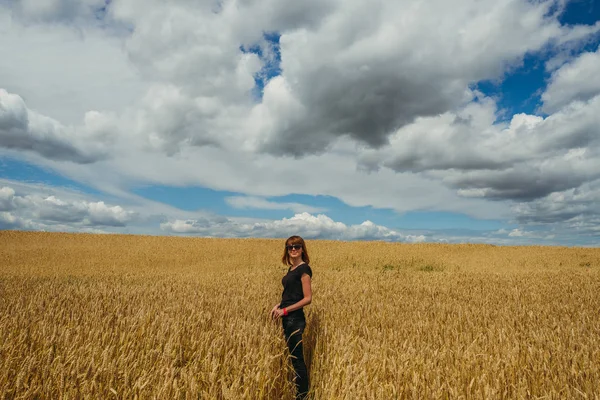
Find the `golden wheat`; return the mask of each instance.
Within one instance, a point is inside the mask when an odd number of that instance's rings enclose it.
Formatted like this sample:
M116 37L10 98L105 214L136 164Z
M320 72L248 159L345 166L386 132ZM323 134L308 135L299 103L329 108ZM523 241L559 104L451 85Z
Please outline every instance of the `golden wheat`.
M286 268L279 264L283 240L203 239L116 235L58 234L1 231L0 236L0 397L8 399L48 398L267 399L293 399L292 371L280 326L269 319L268 312L281 296L281 278ZM313 302L306 310L305 350L314 399L578 398L599 399L600 388L600 250L551 247L498 247L486 245L451 245L308 241L313 267Z

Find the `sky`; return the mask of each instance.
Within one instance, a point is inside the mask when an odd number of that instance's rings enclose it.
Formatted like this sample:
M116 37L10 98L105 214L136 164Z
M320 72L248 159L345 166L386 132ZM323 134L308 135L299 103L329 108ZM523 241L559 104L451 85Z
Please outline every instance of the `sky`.
M598 246L600 237L600 4L599 0L392 0L308 0L293 3L273 0L0 0L0 229L245 238L284 238L297 234L309 239L522 245Z

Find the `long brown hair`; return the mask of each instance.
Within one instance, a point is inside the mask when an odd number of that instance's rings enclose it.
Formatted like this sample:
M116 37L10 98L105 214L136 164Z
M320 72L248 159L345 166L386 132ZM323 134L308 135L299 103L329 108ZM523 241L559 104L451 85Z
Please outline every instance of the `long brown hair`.
M306 264L310 264L310 260L306 246L306 245L302 237L298 236L291 236L286 240L282 260L283 265L291 266L290 257L287 248L288 245L301 244L302 246L302 259Z

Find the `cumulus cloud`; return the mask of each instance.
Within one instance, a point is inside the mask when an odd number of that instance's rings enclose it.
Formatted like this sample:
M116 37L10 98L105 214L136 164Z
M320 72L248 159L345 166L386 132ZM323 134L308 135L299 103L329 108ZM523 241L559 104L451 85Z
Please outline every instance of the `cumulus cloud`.
M516 203L512 206L514 218L514 222L521 226L512 230L503 229L496 232L496 236L507 236L512 238L527 239L556 240L556 243L579 242L583 244L596 244L600 231L600 180L590 181L576 188L553 192L543 197L530 201Z
M576 102L545 118L523 114L514 115L509 123L495 123L496 105L488 99L472 103L455 113L447 113L434 117L422 118L396 132L391 139L390 146L379 150L363 150L359 161L369 169L387 167L399 172L428 172L456 189L461 196L498 199L531 200L555 192L577 187L583 183L600 177L600 160L597 155L600 148L600 95L585 101Z
M110 0L21 0L12 3L12 9L15 16L28 22L73 22L79 19L90 19L102 12Z
M15 192L12 188L8 187L2 187L0 190L0 212L10 211L16 207L14 203L14 198Z
M92 110L121 113L128 107L134 105L144 93L147 83L142 81L139 73L130 61L122 43L122 36L130 34L131 27L125 28L116 26L101 15L91 15L81 20L71 21L59 18L47 23L17 15L19 6L24 5L25 1L9 1L10 5L5 8L6 2L0 2L0 46L4 62L0 62L0 86L10 93L17 94L26 101L28 108L57 121L64 125L79 125L85 113ZM62 0L31 0L29 4L37 4L41 13L44 3L58 5ZM78 13L76 3L83 5L87 0L80 1L64 0L68 5L62 8Z
M102 8L103 14L95 18L132 26L132 32L123 36L127 57L145 78L155 82L141 102L122 119L111 120L113 132L121 136L132 135L150 148L160 150L171 157L187 146L223 146L297 156L325 152L339 137L346 137L375 148L384 147L400 128L408 126L417 119L452 113L468 104L476 95L468 86L484 79L495 79L520 62L525 53L538 51L550 43L585 38L599 27L564 27L559 24L550 2L492 1L480 2L464 1L449 3L440 0L426 7L417 1L371 3L362 1L312 1L285 8L278 1L254 2L142 2L134 0L105 3L89 0L69 9L70 0L48 0L37 12L62 20L67 8L80 15ZM251 93L265 63L272 63L275 51L281 55L281 75L268 81L261 101L256 105ZM409 160L399 158L391 162L396 170L406 168L404 164L427 164L422 155L412 153ZM465 167L486 165L489 159L485 153L460 158ZM32 14L34 9L25 2L11 14L20 16ZM276 44L266 39L265 32L275 32L280 36ZM439 162L452 166L447 150ZM496 160L495 166L505 166L511 160ZM54 150L40 152L47 157L58 153ZM456 131L470 129L457 123ZM82 161L98 158L88 155ZM453 19L445 18L452 11Z
M67 127L57 121L28 109L22 98L18 95L9 93L5 90L0 88L0 146L9 149L21 150L34 152L49 159L68 161L79 163L91 163L107 157L107 144L112 140L113 128L110 122L100 113L91 111L86 113L85 120L86 124L78 129Z
M589 244L598 233L599 220L591 214L581 213L571 217L566 223L558 218L545 223L550 227L545 230L541 221L521 220L519 228L503 229L497 231L445 230L396 230L367 221L354 225L346 225L321 214L297 213L292 217L279 220L264 220L223 216L194 211L185 211L140 198L126 206L109 205L105 200L92 199L89 195L43 185L18 183L13 181L0 180L0 229L11 229L100 233L117 232L156 234L158 228L165 234L218 237L284 237L299 233L308 238L342 240L377 240L416 243L420 242L449 243L484 243L508 245L521 244L563 244L570 236L578 235L579 244ZM589 195L589 207L595 207L594 196Z
M300 234L308 238L342 240L376 240L414 242L421 242L427 240L426 236L421 234L406 234L368 221L355 225L348 225L335 221L323 214L314 215L307 212L296 213L293 217L279 220L263 220L244 218L235 218L199 212L187 212L141 199L140 203L126 207L105 204L105 201L95 201L79 193L58 190L45 186L4 182L0 181L0 228L5 229L22 229L91 232L108 230L114 232L118 232L125 228L142 233L154 233L159 224L162 231L170 234L195 235L218 237L287 237L293 234Z
M537 239L535 238L544 239L554 239L555 235L549 234L542 232L530 231L524 230L520 228L516 228L507 233L508 237L519 238L530 238Z
M171 85L153 85L149 89L135 115L136 124L132 127L132 131L140 139L143 146L151 150L155 150L171 156L179 152L182 146L202 146L206 145L219 146L222 140L218 134L220 127L218 119L223 115L222 104L210 98L193 98L187 95L178 87Z
M52 195L45 195L41 192L30 194L19 194L11 187L3 186L0 190L0 211L3 215L2 220L4 227L10 227L26 229L48 229L55 225L57 226L51 230L61 230L67 227L71 230L79 228L84 229L98 227L124 227L138 217L136 213L125 209L118 205L112 206L106 204L102 201L71 200L64 200Z
M542 95L543 106L542 110L547 113L552 113L557 111L566 105L573 101L586 101L600 93L600 80L596 78L600 75L600 46L597 51L584 53L580 56L553 72L550 82L546 90Z
M262 2L143 2L132 0L112 3L107 11L110 18L135 27L133 33L125 38L125 48L129 58L145 78L173 88L152 95L160 118L153 118L152 110L139 117L141 131L168 154L175 154L181 146L243 145L251 150L298 156L323 152L340 137L347 137L372 147L383 147L395 131L421 117L438 115L464 105L474 97L468 86L484 79L500 78L507 69L519 63L525 53L538 51L551 42L581 38L595 31L596 27L562 27L550 10L551 2L492 1L480 2L462 1L449 4L441 0L425 7L417 1L371 3L363 1L309 1L288 8L273 0ZM255 105L252 93L256 78L273 59L275 51L281 55L281 76L267 81L262 101ZM265 38L265 31L281 35L276 45Z
M295 234L314 239L353 240L376 240L418 242L426 241L424 235L405 235L383 226L376 225L370 221L366 221L358 225L348 225L333 220L325 215L321 214L315 216L305 212L281 220L246 223L229 219L222 219L210 220L206 218L189 220L177 220L161 223L161 229L167 232L189 234L196 234L220 237L288 237Z
M598 217L600 214L600 181L598 180L584 184L579 187L562 191L557 191L535 201L518 203L513 206L517 221L524 224L554 224L583 231L597 232L597 229L588 229L598 227Z
M281 53L284 84L274 81L264 89L266 97L273 88L276 97L289 98L290 111L282 111L280 105L270 114L267 103L263 103L260 116L272 120L263 127L269 133L261 148L274 153L287 153L298 155L322 151L337 137L346 136L375 148L387 144L389 135L420 117L432 116L452 110L471 100L474 95L467 89L470 83L500 77L508 64L519 62L525 52L538 50L550 40L562 38L572 33L570 29L560 27L555 19L548 16L550 3L513 2L434 2L424 6L417 1L373 3L365 2L342 2L344 10L338 10L316 29L303 29L283 34L281 38ZM445 18L451 13L452 19Z
M520 227L511 229L502 229L494 231L483 231L477 232L471 231L459 232L460 234L453 232L441 232L437 235L433 234L428 236L433 241L445 243L474 243L511 246L518 245L558 245L565 243L567 237L547 232L543 230L527 230Z
M16 216L9 212L0 212L0 229L34 229L39 227L39 225L29 223Z

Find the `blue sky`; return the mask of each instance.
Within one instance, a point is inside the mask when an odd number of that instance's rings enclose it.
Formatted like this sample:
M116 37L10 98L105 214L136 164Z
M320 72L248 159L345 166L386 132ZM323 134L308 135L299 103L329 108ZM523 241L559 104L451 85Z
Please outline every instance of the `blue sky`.
M459 2L455 10L418 14L400 30L382 30L412 2L383 3L381 10L371 10L367 2L325 2L286 10L271 2L242 9L227 1L217 10L178 4L153 4L142 11L134 0L118 2L89 1L71 9L56 5L36 9L10 2L0 2L1 45L8 49L0 67L0 228L232 237L283 237L298 233L310 238L512 244L597 245L600 232L600 176L591 170L600 163L595 108L600 101L600 87L585 80L600 71L600 6L596 1L491 3L488 10L472 1ZM447 17L444 12L454 12L455 23L435 30Z

